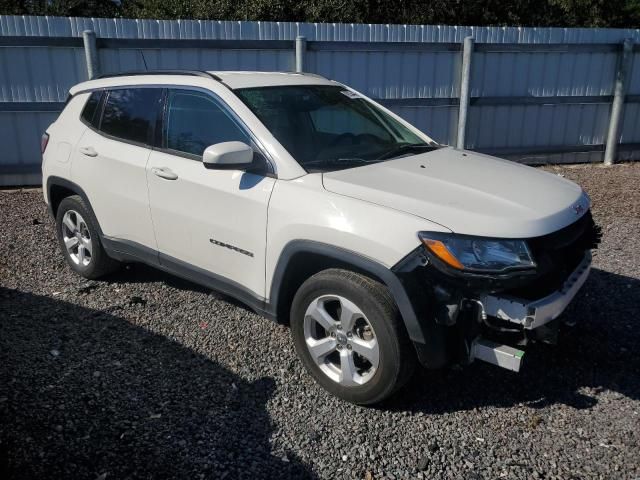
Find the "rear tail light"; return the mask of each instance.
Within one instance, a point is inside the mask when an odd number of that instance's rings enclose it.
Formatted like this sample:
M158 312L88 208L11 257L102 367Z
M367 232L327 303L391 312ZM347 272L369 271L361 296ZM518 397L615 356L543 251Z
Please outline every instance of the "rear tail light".
M47 147L49 140L49 134L45 132L42 136L41 139L41 152L43 155Z

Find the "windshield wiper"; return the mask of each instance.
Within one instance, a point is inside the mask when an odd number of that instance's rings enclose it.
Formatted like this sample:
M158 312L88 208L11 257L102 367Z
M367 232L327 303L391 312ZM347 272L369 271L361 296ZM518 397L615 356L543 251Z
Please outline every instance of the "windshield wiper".
M390 159L396 157L405 153L410 153L416 151L428 151L437 149L442 147L440 145L434 144L412 143L400 145L384 153L376 159L379 160L383 160Z

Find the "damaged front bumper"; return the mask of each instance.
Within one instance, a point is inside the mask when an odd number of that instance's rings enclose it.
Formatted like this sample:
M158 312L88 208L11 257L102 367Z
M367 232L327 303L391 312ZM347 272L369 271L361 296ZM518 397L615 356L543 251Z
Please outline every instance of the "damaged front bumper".
M528 330L532 330L544 325L558 317L566 308L586 281L591 269L591 253L587 252L584 258L578 266L568 277L560 289L549 295L538 300L532 301L507 296L491 295L482 295L479 300L486 315L510 322L519 325Z
M585 217L564 229L545 236L527 240L537 260L537 268L526 271L515 271L504 274L486 275L456 271L440 263L423 248L416 249L393 269L405 288L420 322L423 341L414 341L419 360L426 368L439 368L452 363L465 364L480 359L518 372L523 359L525 347L532 342L556 343L560 316L587 280L591 266L591 250L597 247L600 240L600 230L593 221L589 212Z
M559 317L573 299L588 278L591 266L591 253L587 252L577 268L572 272L559 290L543 298L533 301L506 296L488 295L483 295L477 302L481 309L481 317L489 327L493 325L487 320L490 317L516 325L524 331L525 344L528 338L535 338L537 333L542 333L539 337L549 339L549 331L545 326ZM491 340L485 336L479 335L472 341L469 354L469 363L477 359L517 372L519 371L525 354L523 350Z

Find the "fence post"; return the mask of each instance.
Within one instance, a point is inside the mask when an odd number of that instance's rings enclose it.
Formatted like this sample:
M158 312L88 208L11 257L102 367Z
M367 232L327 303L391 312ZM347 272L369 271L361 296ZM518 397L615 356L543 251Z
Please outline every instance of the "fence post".
M295 40L295 71L300 73L304 72L305 68L306 41L306 37L302 36L297 36Z
M469 36L464 38L462 56L462 67L461 71L459 107L458 126L456 143L456 147L460 149L465 149L465 140L467 119L470 97L470 80L472 55L474 44L473 37Z
M84 46L88 78L92 79L96 77L100 74L99 61L97 48L96 35L94 31L90 30L85 30L82 34Z
M618 143L624 108L624 102L627 89L627 84L633 56L633 40L629 38L624 40L622 53L617 64L614 89L614 96L611 108L610 118L604 156L604 161L605 165L612 165L616 159Z

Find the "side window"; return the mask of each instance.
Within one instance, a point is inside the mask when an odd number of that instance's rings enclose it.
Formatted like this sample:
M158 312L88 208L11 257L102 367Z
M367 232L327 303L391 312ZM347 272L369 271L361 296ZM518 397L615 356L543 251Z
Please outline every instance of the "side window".
M230 141L241 141L251 145L249 137L213 98L201 92L174 89L169 91L167 102L167 109L164 136L164 145L169 149L201 157L204 151L208 146L218 143Z
M81 115L81 119L86 123L95 127L98 123L98 119L96 114L101 98L103 91L93 91L89 97L84 107Z
M152 144L153 132L161 102L162 88L131 88L129 89L117 89L109 91L105 104L100 125L100 130L107 134L126 140L146 144Z

